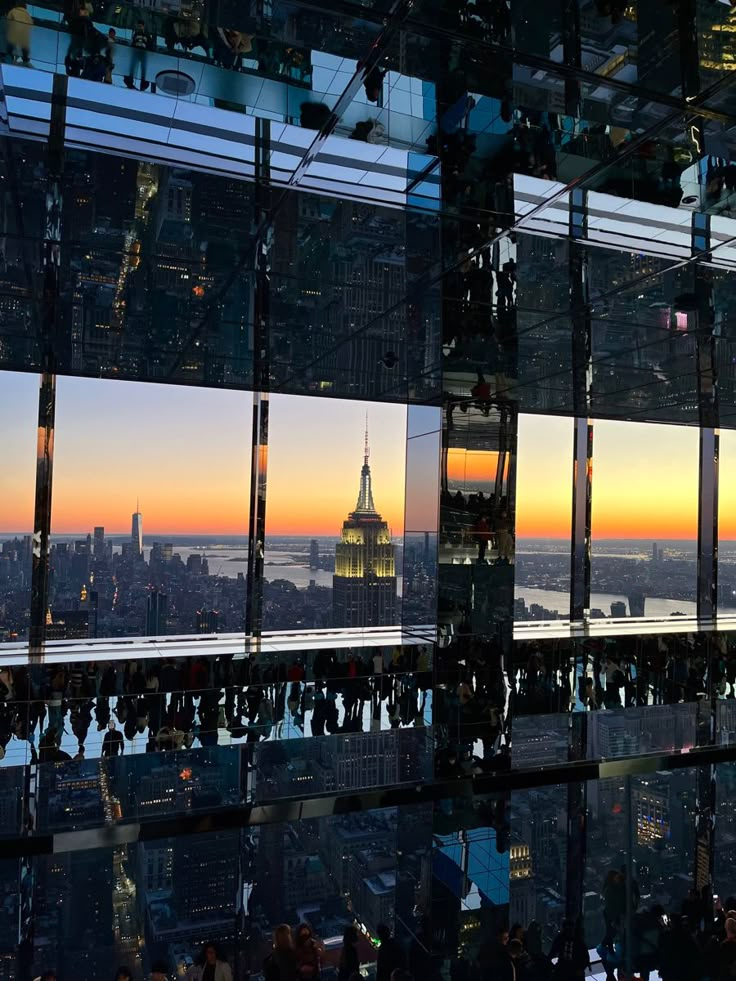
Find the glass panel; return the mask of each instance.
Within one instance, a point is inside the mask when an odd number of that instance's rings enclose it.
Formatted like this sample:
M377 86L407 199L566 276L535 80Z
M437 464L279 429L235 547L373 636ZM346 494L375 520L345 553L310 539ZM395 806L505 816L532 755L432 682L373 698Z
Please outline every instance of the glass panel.
M155 838L117 847L80 850L30 859L26 866L6 860L0 866L3 902L0 913L11 928L0 937L0 944L18 941L18 885L27 867L30 894L21 893L28 908L20 919L20 931L32 930L35 941L29 948L32 976L40 976L50 961L60 975L91 981L110 972L110 965L125 964L135 978L148 977L162 964L168 976L180 976L200 957L206 944L216 944L218 960L228 963L235 977L263 978L264 963L273 949L274 931L280 924L308 924L314 939L307 952L297 950L301 962L311 955L325 977L335 979L341 960L374 977L378 944L385 944L380 957L420 969L416 939L422 910L431 907L428 873L431 839L416 834L419 817L431 817L424 808L379 808L343 815L264 824L244 830ZM470 872L482 895L491 894L488 883L492 873L486 854L492 829L466 832L472 839ZM165 793L166 778L153 770L143 789L145 795ZM382 933L387 927L394 939Z
M667 250L672 257L662 258L644 253L594 248L589 250L587 266L591 299L595 299L591 319L591 338L593 358L593 405L597 414L611 417L697 423L697 379L695 369L696 314L693 309L694 286L691 267L670 270L677 252L673 243ZM676 240L681 255L690 255L689 224L680 225L682 212L675 211L670 215L653 206L638 204L636 213L617 216L616 198L600 195L596 203L594 229L599 226L599 218L618 233L631 233L633 219L641 215L648 219L657 218L657 226L640 230L640 234L660 237L673 229L680 235Z
M264 629L271 630L337 627L375 627L399 624L404 504L406 406L277 395L271 399L269 413L269 465L267 498L264 603Z
M571 556L573 420L569 418L519 414L518 442L516 523L515 620L549 620L569 617L570 566Z
M695 612L697 512L698 488L698 431L693 428L599 420L595 423L593 461L591 616L667 617Z
M320 752L323 767L348 767L332 777L331 786L349 790L357 778L362 788L421 779L431 773L432 649L430 644L333 650L290 650L286 655L262 651L257 661L231 651L239 646L236 638L228 646L229 652L218 657L203 656L211 637L187 656L90 662L71 655L67 664L56 658L47 666L1 668L0 677L11 693L0 705L3 730L0 772L17 772L25 764L81 763L94 774L97 760L110 759L109 779L121 781L115 792L127 793L124 785L162 753L177 753L167 758L172 767L211 760L221 766L230 747L291 742L287 751L292 762L302 753L309 768L314 751L303 747L304 737L330 738L339 733L356 734L354 739L324 744ZM275 779L271 764L283 760L283 751L272 748L257 756L249 788L255 800L268 800L303 792L302 769L285 769ZM376 767L364 766L359 778L344 761L358 753L375 756ZM132 796L124 810L127 818L140 813ZM215 797L204 795L201 806L219 806ZM94 800L90 813L80 810L78 817L95 821ZM90 650L78 641L78 654L88 655ZM63 771L50 767L49 772L63 778ZM406 731L404 736L385 735L396 730ZM224 796L220 803L232 803L237 799ZM93 652L109 657L110 650Z
M64 173L64 216L61 254L60 301L65 342L59 345L59 371L137 380L172 380L218 387L250 387L252 383L252 345L253 259L250 226L254 194L253 186L243 181L212 176L198 171L90 152L69 151Z
M58 381L52 522L51 579L47 640L68 640L86 637L150 636L242 631L244 627L245 581L247 546L251 399L237 392L81 379L62 378Z
M510 894L509 925L522 925L526 932L525 943L530 956L541 960L540 956L548 952L557 934L565 912L567 854L568 850L567 817L568 793L565 784L512 793L511 799Z
M591 948L599 943L613 971L630 954L636 967L647 966L650 971L663 962L670 934L663 934L669 920L662 915L666 910L671 919L680 911L688 912L693 899L693 873L695 869L697 772L692 768L629 777L605 778L587 783L587 802L584 936ZM638 937L645 931L656 938L662 935L662 943L656 945L657 956L645 960L638 947L627 953L624 928L629 911ZM682 957L699 950L693 943L682 950ZM631 888L631 898L627 904L627 888Z
M430 398L439 386L436 351L439 299L437 291L425 286L438 258L438 221L423 214L320 195L288 191L274 214L270 280L269 343L273 388L297 394L325 394L363 399ZM418 280L421 284L408 303L407 294Z
M719 446L718 527L719 538L718 545L718 613L736 613L736 430L720 430Z
M572 410L572 355L570 309L570 263L568 241L521 233L517 242L517 316L519 360L519 406L521 410L544 412Z
M733 807L733 801L736 794L736 762L719 763L716 772L716 817L714 833L715 853L717 857L714 869L713 893L720 898L722 908L727 911L733 907L730 901L734 894L733 880L731 871L736 855L736 813Z
M421 623L434 624L437 618L436 596L437 590L437 547L438 543L441 424L441 411L437 408L408 406L408 435L406 447L406 487L404 553L402 591L402 622L408 626Z
M0 471L0 642L27 641L29 636L32 552L32 537L34 521L36 458L36 422L38 414L39 380L35 375L0 371L0 444L5 462Z
M41 358L41 327L43 316L40 300L44 290L42 252L47 230L46 204L48 187L47 183L45 149L43 144L3 138L0 144L0 208L2 212L2 265L0 273L0 367L25 371L39 370ZM49 225L53 224L49 214Z

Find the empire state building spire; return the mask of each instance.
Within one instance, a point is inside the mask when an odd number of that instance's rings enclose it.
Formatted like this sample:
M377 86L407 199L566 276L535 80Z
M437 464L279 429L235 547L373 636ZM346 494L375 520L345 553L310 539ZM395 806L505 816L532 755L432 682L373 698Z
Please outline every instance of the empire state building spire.
M371 473L369 463L370 450L368 440L368 436L367 415L366 418L366 423L364 453L364 463L361 470L360 487L355 513L366 513L375 514L376 511L372 495Z
M363 460L360 479L360 488L356 507L343 523L340 539L335 545L335 572L333 578L333 625L337 627L356 627L361 628L394 625L397 621L397 580L395 568L395 551L388 525L376 510L372 492L367 419Z

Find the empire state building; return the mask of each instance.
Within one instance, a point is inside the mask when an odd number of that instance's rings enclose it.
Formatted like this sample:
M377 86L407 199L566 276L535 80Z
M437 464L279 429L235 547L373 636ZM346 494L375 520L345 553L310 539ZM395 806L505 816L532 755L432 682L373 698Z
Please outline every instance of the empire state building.
M360 480L360 488L356 507L343 524L340 542L336 545L335 574L333 578L333 621L335 627L368 627L392 625L396 623L397 604L394 548L387 523L376 510L373 499L369 458L368 434L366 429L364 457Z

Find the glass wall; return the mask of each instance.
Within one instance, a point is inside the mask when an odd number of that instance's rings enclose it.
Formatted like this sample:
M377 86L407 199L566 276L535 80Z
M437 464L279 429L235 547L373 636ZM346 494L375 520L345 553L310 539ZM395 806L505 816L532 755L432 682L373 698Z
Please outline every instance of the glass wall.
M51 533L48 639L201 634L243 630L250 477L250 398L242 393L63 377L58 382Z
M402 564L404 523L404 487L407 406L278 395L269 400L268 461L264 587L264 630L316 629L398 625L401 621Z
M736 431L721 429L719 437L719 451L718 526L719 535L718 546L718 609L720 613L732 613L736 611Z
M34 374L0 372L0 439L4 462L0 469L0 597L0 642L27 641L29 636L32 563L32 539L35 517L34 513L36 481L36 421L38 416L39 380Z
M568 617L570 613L570 566L571 556L573 419L561 417L520 414L518 426L517 499L516 509L517 534L515 581L515 620L548 620Z
M598 420L594 428L592 528L591 615L595 617L653 616L660 617L695 613L698 486L698 431L692 428Z

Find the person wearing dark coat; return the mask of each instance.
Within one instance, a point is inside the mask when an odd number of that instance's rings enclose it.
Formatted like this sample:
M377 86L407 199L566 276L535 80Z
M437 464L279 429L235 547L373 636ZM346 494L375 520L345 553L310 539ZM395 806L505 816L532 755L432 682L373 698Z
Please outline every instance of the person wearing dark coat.
M404 969L406 965L406 960L403 950L397 941L391 935L389 927L385 924L379 924L376 931L380 941L380 945L377 956L377 968L376 981L390 981L392 972L396 969Z

